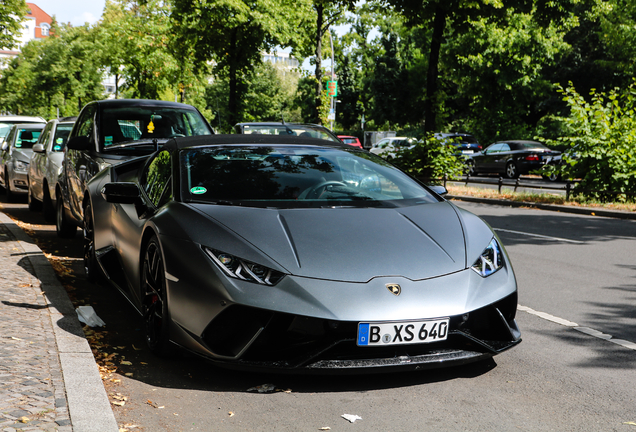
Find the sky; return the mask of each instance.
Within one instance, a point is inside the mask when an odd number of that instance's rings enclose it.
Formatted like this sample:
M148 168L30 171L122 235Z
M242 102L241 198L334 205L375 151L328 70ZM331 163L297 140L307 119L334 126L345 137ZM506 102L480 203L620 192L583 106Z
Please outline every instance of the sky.
M35 4L51 16L55 16L58 22L63 23L70 23L75 26L79 26L83 25L87 22L94 25L101 17L106 1L107 0L27 0L27 2Z

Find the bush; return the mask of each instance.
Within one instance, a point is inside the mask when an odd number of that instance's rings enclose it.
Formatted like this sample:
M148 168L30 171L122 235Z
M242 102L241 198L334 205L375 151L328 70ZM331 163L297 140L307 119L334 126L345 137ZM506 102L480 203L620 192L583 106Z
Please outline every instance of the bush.
M558 88L570 109L570 116L564 119L568 135L559 137L556 143L551 143L556 147L559 143L566 144L568 149L563 156L565 164L557 169L564 178L582 178L576 190L588 197L604 200L612 198L622 201L628 198L633 199L636 194L636 89L633 83L629 88L622 92L615 88L608 95L591 90L591 102L587 102L571 85L568 89Z
M409 149L405 148L398 151L393 162L403 170L415 177L426 179L440 179L444 177L451 179L458 178L465 171L465 161L463 157L456 155L457 149L452 145L443 145L431 134L424 140L418 141L414 148Z

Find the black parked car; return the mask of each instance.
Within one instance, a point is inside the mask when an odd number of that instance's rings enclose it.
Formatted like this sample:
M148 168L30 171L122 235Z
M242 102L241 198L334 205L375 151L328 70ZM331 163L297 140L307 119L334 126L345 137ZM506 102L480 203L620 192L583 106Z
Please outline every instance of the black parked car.
M457 150L456 154L460 155L469 156L482 150L483 148L474 136L468 133L456 132L450 133L437 133L433 136L444 145L451 145L455 146Z
M536 141L522 140L500 141L489 146L483 151L470 156L466 161L469 175L475 175L481 173L499 173L508 178L516 178L523 174L527 174L534 170L540 169L546 163L547 159L561 153L547 147L543 144Z
M214 134L213 130L198 110L190 105L154 100L114 100L93 101L83 108L69 136L65 153L62 171L56 187L56 223L58 237L72 237L76 231L76 227L83 227L85 208L87 204L86 183L98 172L114 164L141 156L145 158L171 138Z

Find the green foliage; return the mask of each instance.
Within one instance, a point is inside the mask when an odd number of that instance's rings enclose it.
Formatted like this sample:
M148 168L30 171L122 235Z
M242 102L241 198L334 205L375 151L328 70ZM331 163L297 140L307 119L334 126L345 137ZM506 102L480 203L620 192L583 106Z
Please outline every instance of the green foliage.
M55 117L59 109L60 116L77 115L82 106L89 101L101 98L104 90L101 84L102 73L94 53L97 50L94 35L88 26L72 27L63 25L53 27L55 36L40 40L31 41L23 47L21 54L12 60L0 79L0 109L17 114L39 115L47 118Z
M266 121L281 121L281 116L288 122L297 122L302 121L300 114L300 108L294 105L293 100L297 90L299 76L297 72L285 70L284 68L274 66L269 62L263 62L247 73L244 81L246 86L243 98L239 107L238 122ZM227 89L229 77L220 75L207 87L206 96L207 107L214 115L211 125L221 131L230 131L234 124L229 122L228 101Z
M101 21L97 29L101 46L101 62L113 73L119 72L125 81L124 88L132 98L159 99L161 93L170 87L177 87L179 83L179 73L183 66L187 69L188 63L177 59L170 50L168 45L171 39L170 5L162 0L147 0L142 2L135 0L109 0Z
M403 170L416 177L420 177L426 179L440 179L445 177L451 179L459 177L465 169L464 159L460 156L456 155L456 148L451 145L441 145L439 140L435 139L431 133L425 140L418 141L415 147L410 149L405 148L398 151L393 162Z
M17 43L17 39L20 37L22 29L22 23L27 13L28 8L24 0L2 0L0 3L0 48L9 49L14 48Z
M565 129L571 133L561 137L557 140L569 147L570 151L565 153L564 159L567 163L561 167L561 173L565 178L581 177L581 181L577 186L577 191L586 196L599 199L606 199L618 197L618 200L633 199L636 193L636 82L623 91L616 89L606 94L591 91L591 102L586 101L572 86L565 89L560 87L559 91L570 108L570 115L564 119Z

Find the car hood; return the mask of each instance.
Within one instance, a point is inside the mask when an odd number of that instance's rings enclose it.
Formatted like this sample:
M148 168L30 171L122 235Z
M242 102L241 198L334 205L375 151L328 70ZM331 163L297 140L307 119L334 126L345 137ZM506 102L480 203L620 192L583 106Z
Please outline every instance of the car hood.
M29 163L30 161L31 156L33 153L32 149L23 148L17 149L19 148L14 148L11 154L11 158L22 162Z
M193 238L205 245L266 265L270 260L281 266L284 271L297 276L353 282L366 282L378 276L401 276L413 280L431 278L463 270L467 267L466 243L462 219L456 208L447 201L393 209L362 208L277 209L247 208L198 204L188 205L217 226L210 230L198 229ZM478 254L492 237L492 231L481 221L483 236ZM260 251L261 257L247 253L245 248L248 244ZM202 227L200 222L181 227L187 231ZM217 235L219 228L223 228L224 236Z

